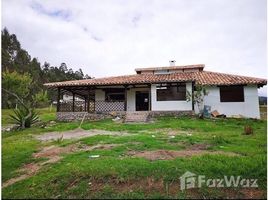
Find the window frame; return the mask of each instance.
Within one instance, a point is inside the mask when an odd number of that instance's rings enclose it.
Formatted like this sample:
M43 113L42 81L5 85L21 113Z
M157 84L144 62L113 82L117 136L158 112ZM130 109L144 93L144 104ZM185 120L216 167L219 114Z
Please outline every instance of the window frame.
M239 103L240 102L245 102L245 96L244 85L228 85L230 86L224 85L226 86L219 86L219 90L220 102L223 103L230 103L235 102ZM224 95L226 96L223 96Z
M125 94L124 89L118 88L114 88L112 89L108 89L104 90L105 92L105 102L121 102L125 101ZM122 95L123 97L123 99L122 100L112 99L112 100L108 98L110 95Z
M156 86L156 101L186 101L187 98L186 97L187 90L186 83L176 83L174 84L161 84ZM170 99L162 99L163 96L159 96L161 91L167 91L169 89L172 91L169 92L173 92L172 94L174 95L174 90L175 91L177 92L175 94L182 93L184 94L182 95L186 95L181 98L180 95L176 97L175 95L174 98ZM183 90L184 91L179 91L180 89L180 87L184 87ZM176 89L171 90L173 89L170 88L174 88ZM167 97L165 94L163 95ZM162 88L164 89L161 89ZM184 93L185 91L185 94Z

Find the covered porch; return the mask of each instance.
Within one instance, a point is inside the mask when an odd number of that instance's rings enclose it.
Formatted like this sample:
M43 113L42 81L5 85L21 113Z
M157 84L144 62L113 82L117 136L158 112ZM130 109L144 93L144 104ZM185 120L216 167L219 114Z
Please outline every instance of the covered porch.
M145 85L116 85L94 86L71 86L57 87L57 106L57 112L77 112L98 113L102 113L116 111L151 111L151 84L147 84Z

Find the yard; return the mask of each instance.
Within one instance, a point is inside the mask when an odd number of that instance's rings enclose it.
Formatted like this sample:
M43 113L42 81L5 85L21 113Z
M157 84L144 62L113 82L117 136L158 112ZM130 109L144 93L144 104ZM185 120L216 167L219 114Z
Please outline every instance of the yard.
M34 127L22 131L2 133L2 192L3 198L266 198L267 166L266 147L267 128L265 120L233 119L207 119L203 120L187 117L180 118L168 117L162 117L149 124L126 124L116 123L111 120L106 120L91 122L87 121L79 128L79 122L65 123L61 122L49 123L46 128ZM221 178L232 175L250 179L257 179L258 188L237 187L223 188L211 188L206 186L184 190L180 190L179 177L188 171L200 175L204 175L208 178ZM55 110L41 109L40 116L43 121L55 120ZM253 135L243 135L244 125L251 125L254 131ZM7 118L9 110L2 110L2 121L4 125L10 123ZM80 135L82 137L70 138L72 134ZM56 140L47 140L52 136Z

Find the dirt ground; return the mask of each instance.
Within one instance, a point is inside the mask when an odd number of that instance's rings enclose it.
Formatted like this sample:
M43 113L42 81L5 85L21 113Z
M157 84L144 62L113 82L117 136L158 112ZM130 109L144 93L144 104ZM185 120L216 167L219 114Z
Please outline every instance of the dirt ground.
M215 151L197 150L182 150L178 151L170 150L158 150L154 151L150 151L138 152L132 151L127 155L130 155L134 157L141 157L147 159L151 161L158 160L169 160L174 159L178 157L187 157L199 155L212 154L219 154L231 156L238 156L238 154L227 152L219 151Z
M210 154L219 154L231 156L238 156L238 154L232 152L216 151L208 151L207 148L211 146L207 144L195 144L190 146L184 150L174 151L176 150L162 150L148 151L144 151L140 152L132 151L128 152L128 156L129 155L133 157L139 157L147 159L151 161L158 160L169 160L174 159L180 157L187 157L199 155Z
M91 129L93 130L84 130L80 128L76 128L78 129L68 131L60 132L50 132L35 136L38 140L44 141L62 139L76 139L93 136L98 135L106 135L121 136L125 136L130 134L126 132L111 131L99 130Z
M121 182L115 179L103 180L94 180L89 182L90 190L92 192L101 192L108 184L114 190L118 192L123 193L137 191L142 191L146 194L154 193L158 193L170 195L172 197L177 198L178 193L180 189L180 183L177 181L169 182L165 182L162 178L158 179L151 177L147 177L143 179L130 180ZM264 197L265 191L261 190L257 188L241 188L238 190L235 188L221 188L220 190L223 196L229 199L260 199ZM185 190L185 194L187 198L194 199L203 199L202 191L198 188L194 188ZM74 180L72 185L71 183L67 190L75 187L79 180ZM209 189L213 191L213 188Z
M3 188L13 184L17 182L28 178L34 175L43 168L46 164L55 163L62 159L61 155L74 152L85 151L90 151L96 149L110 149L123 144L100 144L92 146L84 145L86 144L77 143L63 147L55 146L56 145L42 147L38 152L32 155L34 159L43 158L47 160L40 162L35 162L24 165L21 169L17 170L22 174L19 176L11 179L2 184ZM237 156L238 154L233 153L229 152L217 151L208 151L207 148L211 146L207 144L194 144L183 150L178 151L170 150L143 151L132 151L132 150L127 153L127 156L136 157L141 157L152 161L157 160L169 160L174 159L180 157L186 157L198 155L209 154L223 154L231 156ZM120 135L128 133L117 132L99 131L100 130L86 131L77 130L75 131L64 132L66 138L75 135L74 137L88 137L89 135L106 134L113 134ZM45 140L58 137L60 133L49 133L49 135L45 134L46 135L41 139Z
M188 135L194 133L190 130L183 130L168 128L164 128L160 129L156 129L155 131L164 133L168 135L169 136L184 135Z
M79 144L71 145L64 147L52 146L44 147L38 152L31 155L35 158L46 158L47 160L42 162L32 163L27 164L20 168L20 169L16 171L23 174L19 176L14 178L10 179L4 183L3 182L2 188L6 187L13 184L17 182L28 178L35 175L37 172L41 170L44 165L51 163L55 163L61 160L62 159L61 154L74 152L83 151L90 151L96 149L110 149L116 146L118 146L118 144L109 144L99 145L89 146L78 143Z

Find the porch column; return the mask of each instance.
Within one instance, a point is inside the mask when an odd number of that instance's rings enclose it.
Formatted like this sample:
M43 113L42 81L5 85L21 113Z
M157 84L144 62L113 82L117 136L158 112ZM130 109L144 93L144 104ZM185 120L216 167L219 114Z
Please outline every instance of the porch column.
M60 99L61 91L60 87L58 87L58 91L57 100L57 112L60 112Z
M194 82L192 82L192 99L191 97L192 101L192 111L194 111Z
M75 93L73 93L73 97L72 106L72 112L75 112Z
M124 111L127 111L127 87L129 86L125 85L124 86L125 89L124 94L125 97L124 102Z
M85 103L84 101L84 110L86 113L87 109L87 97L85 95L84 99Z
M149 88L148 99L149 102L147 103L149 103L148 108L149 111L151 111L151 84L148 84Z
M89 114L90 108L90 87L88 87L88 91L87 100L87 111Z

